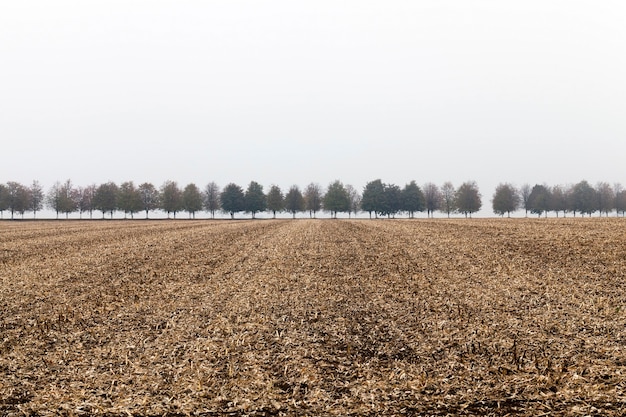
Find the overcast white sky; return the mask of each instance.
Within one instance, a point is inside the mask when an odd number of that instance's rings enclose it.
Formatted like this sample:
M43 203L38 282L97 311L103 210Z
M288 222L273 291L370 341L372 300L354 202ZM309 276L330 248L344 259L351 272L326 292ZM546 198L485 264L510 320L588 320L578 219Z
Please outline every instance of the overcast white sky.
M488 213L493 190L498 182L565 184L582 180L626 183L626 1L498 1L494 0L370 1L47 1L4 1L0 6L0 182L38 180L46 187L69 178L77 185L115 181L153 182L158 186L168 179L204 186L207 182L247 184L252 179L266 186L317 183L324 185L337 178L360 189L375 178L402 186L407 182L478 181Z

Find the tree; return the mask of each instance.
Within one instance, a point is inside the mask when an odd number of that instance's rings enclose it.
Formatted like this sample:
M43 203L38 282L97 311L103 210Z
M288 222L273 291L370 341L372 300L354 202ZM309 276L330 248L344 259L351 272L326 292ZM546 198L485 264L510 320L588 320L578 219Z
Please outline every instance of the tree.
M59 218L59 214L62 209L61 194L61 183L57 180L50 189L46 197L46 202L48 207L54 211L55 211L57 220Z
M547 217L547 213L550 209L551 199L550 191L547 186L543 185L536 184L532 189L530 194L528 198L527 206L531 213L536 214L540 217L545 211Z
M267 207L273 214L273 218L276 219L276 213L281 211L284 209L285 205L284 197L281 190L279 186L275 185L272 185L267 195Z
M566 217L566 214L569 208L568 191L563 187L559 185L555 185L550 190L550 209L555 212L557 218L559 211L563 211L563 216Z
M589 185L587 181L584 180L574 185L572 192L572 210L575 216L576 210L582 214L580 215L588 214L590 215L597 210L597 202L596 191Z
M0 184L0 218L3 218L3 212L7 210L9 208L8 197L8 189L6 185L4 184Z
M433 217L435 211L441 208L443 198L442 194L437 185L429 182L429 183L424 184L423 189L424 200L425 206L427 213L427 217Z
M309 212L310 217L315 218L316 216L316 212L321 210L322 206L322 196L323 192L319 184L315 183L310 183L306 188L304 194L306 208Z
M525 212L525 217L528 217L528 212L530 209L529 202L529 198L532 191L532 190L529 184L525 184L520 187L520 194L522 206L524 208Z
M456 191L454 185L449 181L444 183L441 189L442 197L442 208L446 213L448 218L450 218L450 214L456 210Z
M615 208L615 195L612 187L608 183L604 182L599 182L596 186L595 190L597 198L597 207L601 216L603 212L608 216L611 211Z
M118 187L114 182L110 181L99 185L96 190L95 194L93 198L93 208L102 212L102 217L104 219L105 213L109 212L111 218L113 218L113 214L117 209Z
M141 208L146 214L146 219L150 218L149 217L149 211L159 208L160 204L160 193L152 183L147 182L141 184L138 188L138 190L141 202Z
M349 218L351 213L354 213L356 217L360 208L361 201L361 197L356 189L352 185L348 184L345 187L349 197L350 207L349 212Z
M182 192L178 186L177 182L168 180L162 185L161 190L161 197L160 201L161 203L161 207L167 214L168 219L171 213L173 213L174 220L176 217L176 212L183 210L183 203Z
M24 212L29 209L31 196L30 195L30 191L27 187L17 182L11 181L7 183L7 194L8 208L11 213L11 219L15 218L14 217L14 213L19 213L23 218Z
M234 214L238 212L244 211L246 207L245 202L245 198L243 190L241 187L233 183L229 183L220 194L220 200L222 209L227 212L231 214L231 219L234 219Z
M373 211L376 218L377 218L379 212L384 211L385 199L384 193L385 187L380 178L367 183L362 194L361 205L362 210L368 212L371 220L372 216Z
M341 181L337 180L330 184L323 198L323 205L325 210L331 212L331 218L337 218L337 212L348 212L350 209L350 203L349 196L346 189Z
M425 209L425 200L424 195L422 191L415 181L411 181L410 183L406 184L402 191L401 200L402 201L401 210L405 211L409 214L409 218L414 218L414 213L422 211Z
M131 214L131 218L134 218L134 214L142 210L142 198L141 194L132 181L128 181L121 184L119 188L118 195L118 208L124 212L125 218L127 213Z
M78 207L76 201L77 196L76 191L73 187L71 182L68 178L65 183L55 182L49 191L46 198L48 207L56 212L56 218L59 219L59 213L65 213L67 218L71 212L76 211Z
M61 210L66 216L66 220L69 216L69 214L77 210L78 207L77 202L77 192L70 180L68 179L61 187Z
M220 209L220 189L218 185L214 182L210 182L205 188L203 195L204 201L204 210L211 213L211 218L215 218L215 212Z
M189 213L191 217L195 219L195 213L201 210L203 206L203 199L201 193L199 189L194 183L189 183L185 188L183 192L182 199L182 208Z
M471 216L472 213L479 211L482 205L481 196L477 184L473 181L469 181L462 184L456 192L455 199L455 205L460 212L464 214L466 218Z
M292 185L284 199L284 206L287 211L291 213L294 219L295 219L297 211L298 212L304 211L305 207L305 200L298 186L296 185Z
M33 212L33 217L36 218L36 213L43 208L44 198L44 193L43 188L38 181L34 180L30 188L30 205L29 210Z
M402 194L401 190L398 185L392 184L384 184L384 189L383 193L384 199L384 203L382 208L379 214L383 216L387 215L390 219L393 215L394 219L396 214L400 211L402 206Z
M520 196L518 190L513 185L506 183L501 183L496 188L492 202L493 209L494 213L502 216L506 213L508 217L510 217L510 213L517 210L520 204Z
M257 212L261 212L266 210L267 206L267 199L263 191L263 187L258 183L254 181L251 181L245 193L244 199L245 203L245 211L251 213L252 219L254 219Z
M85 212L89 212L90 219L92 217L94 208L93 201L97 189L96 185L92 185L85 187L77 187L76 197L77 209L78 209L80 218L82 219L82 214Z
M626 209L626 191L622 187L620 183L614 185L615 201L615 205L617 216L620 212L624 216Z

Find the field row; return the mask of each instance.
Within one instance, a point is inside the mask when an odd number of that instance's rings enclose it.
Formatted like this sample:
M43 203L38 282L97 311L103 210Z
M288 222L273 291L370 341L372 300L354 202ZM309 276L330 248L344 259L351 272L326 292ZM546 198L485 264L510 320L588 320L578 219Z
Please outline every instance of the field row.
M441 221L331 220L268 221L42 222L0 224L0 413L158 415L231 413L235 415L309 414L365 415L422 414L622 414L625 408L626 336L625 288L626 256L626 223L618 219L504 220Z

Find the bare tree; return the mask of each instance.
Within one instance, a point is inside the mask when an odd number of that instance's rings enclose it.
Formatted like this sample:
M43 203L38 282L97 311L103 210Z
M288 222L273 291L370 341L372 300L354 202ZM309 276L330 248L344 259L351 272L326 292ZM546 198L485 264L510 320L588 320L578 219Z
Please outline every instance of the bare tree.
M469 181L462 184L456 192L455 197L455 205L460 212L464 214L466 218L471 217L472 213L479 211L482 205L480 192L475 181Z
M201 193L199 189L194 183L189 183L185 188L183 192L182 199L182 204L183 210L187 211L191 217L195 219L195 213L201 210L203 205L203 199Z
M306 208L309 212L310 217L315 218L316 216L316 212L321 210L322 206L322 190L320 185L316 183L310 183L306 188L304 194Z
M520 188L520 194L522 206L524 208L525 212L525 217L528 217L528 211L530 210L529 203L529 198L532 191L531 185L527 184L523 184Z
M31 204L30 200L31 198L30 193L30 189L19 183L10 180L7 184L7 188L8 208L11 213L11 219L15 218L14 217L14 213L18 213L23 217L26 210L28 210Z
M150 218L149 217L149 212L156 209L160 207L160 194L156 187L151 183L146 182L141 184L138 188L139 193L141 201L141 206L142 210L146 212L146 219Z
M59 213L65 213L67 219L70 213L77 210L77 205L75 200L76 196L76 193L69 178L65 183L56 182L49 191L46 198L48 207L56 212L56 218L59 219Z
M93 216L94 207L93 203L94 197L96 193L97 187L95 184L93 184L86 187L78 187L76 191L76 200L77 208L79 212L79 217L82 219L83 212L89 212L90 220Z
M33 212L33 217L36 218L36 213L43 208L44 200L44 193L43 188L38 181L34 180L30 188L30 205L29 209Z
M182 191L180 189L177 182L168 180L162 185L161 190L161 208L167 213L167 217L170 218L170 213L173 213L174 220L176 217L176 213L182 209L183 207Z
M204 207L206 211L211 213L211 218L215 218L215 212L221 208L220 203L220 189L218 185L214 182L210 182L205 188L203 195L204 199Z
M136 186L135 186L133 181L128 181L121 184L119 188L118 195L118 206L120 210L124 212L125 219L128 212L132 218L134 218L134 214L142 210L142 197L140 192Z
M615 201L616 215L620 213L624 216L626 209L626 190L624 190L621 184L617 183L614 186Z
M352 185L348 184L345 187L349 197L350 207L349 213L349 217L351 217L351 213L354 213L356 218L358 212L360 209L361 197L359 193Z
M50 188L46 197L46 203L48 207L56 213L56 218L59 219L59 214L62 210L61 191L61 183L58 181L56 181L51 188Z
M563 211L563 216L566 217L566 214L569 208L569 204L568 191L563 186L557 185L550 188L550 200L549 205L551 210L555 212L557 218L559 215L559 211Z
M9 208L8 195L8 187L4 184L0 184L0 218L3 218L3 212L7 210Z
M435 211L440 209L442 204L443 198L442 194L438 186L433 183L429 182L423 185L423 191L425 207L427 212L427 217L433 217Z
M599 182L595 187L597 199L597 207L599 211L599 215L601 216L603 211L608 218L609 213L615 208L615 196L613 188L606 182Z
M446 213L448 218L450 218L450 214L457 210L455 205L456 201L456 191L454 185L449 181L444 183L441 189L442 197L442 210Z
M68 178L61 188L62 202L62 212L64 212L66 216L66 220L68 218L70 213L77 211L76 190L71 182Z

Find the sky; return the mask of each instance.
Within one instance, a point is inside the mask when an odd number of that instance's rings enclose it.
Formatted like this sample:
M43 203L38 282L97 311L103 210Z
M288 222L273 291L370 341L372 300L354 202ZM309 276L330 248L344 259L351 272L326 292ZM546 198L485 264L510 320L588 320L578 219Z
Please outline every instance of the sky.
M163 183L166 179L203 186L212 180L222 186L232 181L245 187L250 181L286 188L316 182L324 186L336 179L362 190L367 182L378 178L402 186L413 179L419 184L476 181L483 196L483 211L490 212L490 201L497 183L566 185L582 180L626 183L626 1L531 0L521 1L474 0L388 1L192 1L51 1L35 0L0 3L0 182L42 183L45 187L70 178L75 185L125 181Z

